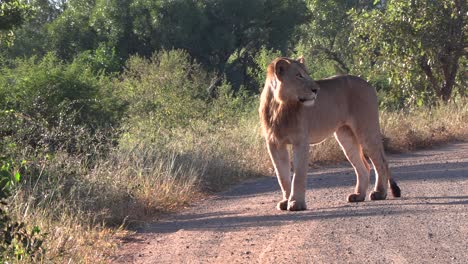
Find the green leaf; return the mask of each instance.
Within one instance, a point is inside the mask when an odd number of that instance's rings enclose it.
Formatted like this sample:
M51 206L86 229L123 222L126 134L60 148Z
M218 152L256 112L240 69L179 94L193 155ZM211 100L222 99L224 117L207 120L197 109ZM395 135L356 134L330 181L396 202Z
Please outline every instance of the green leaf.
M20 180L21 176L19 172L16 172L14 176L15 183L16 181L18 183Z
M421 107L422 105L423 107L424 102L422 98L421 98L417 100L417 106Z
M35 234L39 234L40 233L40 229L39 226L34 226L32 230L32 231L33 236Z

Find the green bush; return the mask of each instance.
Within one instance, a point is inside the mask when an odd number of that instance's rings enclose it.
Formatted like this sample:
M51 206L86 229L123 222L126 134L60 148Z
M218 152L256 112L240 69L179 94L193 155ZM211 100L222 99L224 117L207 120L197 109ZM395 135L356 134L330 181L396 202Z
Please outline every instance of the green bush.
M257 88L253 90L260 92L263 88L265 81L266 71L268 66L272 60L278 57L282 56L281 52L273 49L268 49L263 46L253 59L255 65L248 67L247 71L249 76L253 79Z
M9 206L7 202L7 198L12 195L12 192L19 183L21 177L20 170L25 170L26 161L23 160L20 164L18 164L10 158L4 156L0 156L0 261L7 263L12 260L22 261L23 260L37 261L41 259L44 250L42 246L43 240L43 234L40 233L40 229L36 226L29 231L23 222L15 221L10 215Z
M86 64L84 65L90 66L93 72L102 72L109 75L115 73L119 72L122 68L122 59L118 57L114 48L109 47L102 42L96 50L91 50L85 51L79 54L75 58L75 63Z
M94 73L89 65L77 60L70 64L64 63L51 54L47 54L41 61L34 58L15 61L13 69L3 68L0 83L0 109L12 109L33 118L45 119L49 125L56 126L61 121L60 116L72 113L77 113L76 124L83 124L92 128L107 126L117 123L120 106L113 93L110 79L103 75Z
M12 67L0 69L0 119L2 123L0 127L0 135L7 137L15 137L11 140L16 144L20 142L35 148L40 145L66 145L71 146L75 143L71 139L87 134L91 136L100 131L117 126L124 110L124 106L118 99L115 93L112 80L102 73L96 73L91 65L83 60L76 60L69 64L64 63L51 54L48 54L40 60L33 58L14 61Z
M119 84L119 94L128 107L127 116L123 128L125 132L123 139L129 144L136 143L132 140L146 140L152 143L160 143L164 145L174 136L181 131L196 131L203 127L211 127L232 121L232 117L237 117L249 111L252 107L253 97L250 97L245 89L240 89L236 94L230 84L203 69L201 65L191 59L187 52L178 50L156 52L149 60L135 56L130 58ZM219 81L220 85L216 86Z
M207 89L210 85L210 75L200 67L200 64L192 63L188 53L180 50L174 50L170 51L162 51L153 55L150 59L146 59L135 56L130 58L127 63L126 69L122 77L123 81L119 84L120 88L120 93L128 105L128 115L130 119L150 119L156 125L162 129L169 129L176 126L180 126L184 127L190 125L190 120L203 117L205 110L205 101L207 98Z

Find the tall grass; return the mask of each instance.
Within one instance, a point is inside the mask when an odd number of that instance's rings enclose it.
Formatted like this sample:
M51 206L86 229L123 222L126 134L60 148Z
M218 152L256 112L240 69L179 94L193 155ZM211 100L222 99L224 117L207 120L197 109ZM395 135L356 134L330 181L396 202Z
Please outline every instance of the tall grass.
M381 124L384 141L386 148L391 152L405 152L420 148L425 148L456 140L468 140L468 103L466 99L459 99L446 104L441 102L437 107L421 107L405 110L389 112L384 111L381 115Z
M227 124L222 127L211 127L201 121L196 130L175 131L173 141L162 149L160 143L150 144L144 140L138 143L133 140L131 148L125 143L111 150L110 154L96 159L91 166L86 155L74 155L64 152L58 152L52 157L28 161L30 177L19 187L11 201L12 211L16 218L32 226L37 226L46 234L45 241L47 248L44 261L60 262L105 261L115 249L117 237L125 234L123 226L138 224L156 213L172 211L179 209L215 191L219 191L240 180L260 175L266 168L267 155L264 151L255 118L240 119L237 123Z

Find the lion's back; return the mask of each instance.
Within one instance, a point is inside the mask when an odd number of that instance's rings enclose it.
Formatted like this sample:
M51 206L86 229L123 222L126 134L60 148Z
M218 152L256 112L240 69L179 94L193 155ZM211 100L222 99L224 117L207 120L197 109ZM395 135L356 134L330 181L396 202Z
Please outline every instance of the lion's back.
M329 94L333 97L341 100L340 104L349 104L351 107L354 106L361 108L373 108L377 107L377 96L375 88L362 78L357 76L351 75L338 75L315 81L320 87L322 92Z

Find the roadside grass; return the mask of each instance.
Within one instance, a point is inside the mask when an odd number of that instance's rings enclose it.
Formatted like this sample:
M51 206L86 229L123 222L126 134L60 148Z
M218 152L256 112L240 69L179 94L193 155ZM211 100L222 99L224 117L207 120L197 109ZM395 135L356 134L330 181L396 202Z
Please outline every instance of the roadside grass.
M108 261L118 247L119 239L129 234L127 225L138 225L156 214L176 211L214 192L222 190L235 183L250 177L257 177L261 175L273 175L272 167L260 132L256 109L252 109L228 122L214 125L202 120L195 120L190 128L174 130L169 141L166 137L162 143L152 137L153 130L147 128L151 123L141 125L120 138L119 144L105 156L100 156L91 162L86 155L73 155L58 151L54 156L28 160L29 176L18 188L11 202L11 212L19 220L32 227L37 225L44 236L46 251L43 262L103 263ZM395 112L382 112L381 120L385 146L390 152L404 152L457 140L468 140L468 107L466 101L461 101L431 108L418 108ZM330 138L312 148L311 163L330 163L345 160L344 156L334 139Z
M384 137L384 141L387 151L396 153L412 151L412 150L430 147L453 141L468 140L468 102L465 98L448 104L441 103L436 107L429 108L423 107L396 112L383 112L381 115L381 126Z

